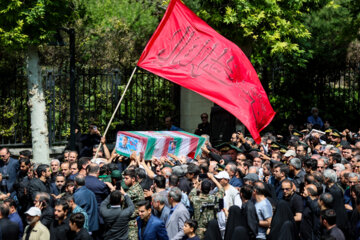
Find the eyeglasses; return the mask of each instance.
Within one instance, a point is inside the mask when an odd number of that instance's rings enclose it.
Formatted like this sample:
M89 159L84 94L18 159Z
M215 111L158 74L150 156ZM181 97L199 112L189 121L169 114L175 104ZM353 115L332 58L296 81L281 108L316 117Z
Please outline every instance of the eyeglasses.
M2 158L6 157L6 155L0 155L1 159Z
M323 167L319 166L316 168L320 169L324 169L324 165Z
M292 189L290 188L282 188L283 191L290 191Z
M201 116L201 119L207 119L209 117L207 116Z

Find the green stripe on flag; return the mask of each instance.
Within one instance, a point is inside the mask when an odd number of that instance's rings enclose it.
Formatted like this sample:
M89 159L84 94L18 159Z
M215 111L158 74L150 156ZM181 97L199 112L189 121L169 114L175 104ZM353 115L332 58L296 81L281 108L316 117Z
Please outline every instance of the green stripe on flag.
M144 137L148 139L145 152L144 155L144 159L147 160L151 160L155 147L156 142L156 138L154 138L150 136L144 134L136 131L133 132L133 133L140 136Z
M198 139L198 143L196 148L195 155L194 157L196 158L199 153L200 155L201 149L201 148L205 142L207 140L203 137L199 136L198 135L183 131L179 131L181 132L188 135L195 137Z

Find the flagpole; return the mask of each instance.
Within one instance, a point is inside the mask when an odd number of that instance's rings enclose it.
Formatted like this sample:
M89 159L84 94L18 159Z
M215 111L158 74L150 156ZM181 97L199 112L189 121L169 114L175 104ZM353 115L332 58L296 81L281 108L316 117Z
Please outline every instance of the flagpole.
M106 135L114 118L116 113L118 110L123 99L130 84L135 73L137 69L137 67L136 65L132 73L126 86L118 103L110 119L103 135L103 137L106 137ZM95 154L94 159L96 159L99 151L102 145L101 141L100 143Z

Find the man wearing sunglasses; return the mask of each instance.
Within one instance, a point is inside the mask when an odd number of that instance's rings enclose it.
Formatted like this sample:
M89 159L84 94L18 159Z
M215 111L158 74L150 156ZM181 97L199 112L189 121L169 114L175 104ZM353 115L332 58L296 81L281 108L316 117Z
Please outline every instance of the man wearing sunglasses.
M18 169L19 171L19 163L16 159L12 158L8 148L2 148L0 151L0 160L1 158L0 165L0 171L2 179L1 184L1 191L5 193L10 193L14 192L13 186L16 180L17 174Z
M205 134L210 135L211 131L211 127L209 122L208 119L208 114L206 113L202 113L200 117L201 117L201 123L199 123L197 129L195 130L195 134L200 135Z

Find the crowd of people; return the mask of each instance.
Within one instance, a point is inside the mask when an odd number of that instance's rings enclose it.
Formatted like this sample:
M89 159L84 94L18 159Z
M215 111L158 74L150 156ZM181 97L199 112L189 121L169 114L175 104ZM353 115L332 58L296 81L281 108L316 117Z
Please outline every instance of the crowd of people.
M143 240L158 239L185 240L214 239L218 240L251 239L329 239L360 239L360 134L345 130L341 132L325 125L316 116L309 120L305 128L296 130L290 127L287 137L265 132L259 145L241 132L234 132L228 142L215 146L210 145L208 115L204 113L201 117L203 121L195 131L207 140L200 154L196 157L170 155L145 161L139 153L133 152L129 158L108 149L96 125L90 124L88 133L78 136L78 151L65 150L62 155L51 160L50 164L33 164L30 151L22 151L17 159L12 156L8 148L0 149L0 179L1 183L0 202L0 239L22 239L26 240L67 239L136 239ZM97 153L98 143L103 146ZM173 125L168 121L169 129Z

